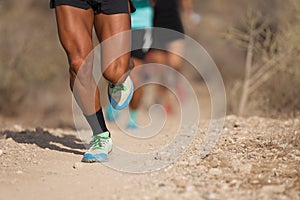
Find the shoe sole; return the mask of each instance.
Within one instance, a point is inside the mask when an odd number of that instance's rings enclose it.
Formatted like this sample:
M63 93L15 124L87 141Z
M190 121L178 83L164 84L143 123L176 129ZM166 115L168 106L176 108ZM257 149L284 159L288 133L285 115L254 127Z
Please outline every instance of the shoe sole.
M97 154L92 154L86 153L84 154L82 159L81 162L89 163L102 162L107 162L108 160L108 155L109 154L112 150L112 148L111 148L108 153L108 154L104 154L105 153Z
M99 162L104 162L108 161L108 158L107 154L94 154L96 155L88 154L84 154L84 156L82 160L82 162L90 163Z

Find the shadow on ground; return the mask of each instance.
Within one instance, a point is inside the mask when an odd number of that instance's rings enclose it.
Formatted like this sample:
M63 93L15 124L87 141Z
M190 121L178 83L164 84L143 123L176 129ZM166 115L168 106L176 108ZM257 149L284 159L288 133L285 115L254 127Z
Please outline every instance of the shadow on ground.
M34 144L44 149L49 148L47 149L63 152L77 154L82 154L84 153L80 150L85 150L85 149L84 145L80 139L79 139L75 137L77 136L64 134L60 136L56 136L55 134L48 131L44 130L41 128L36 128L35 130L13 131L9 130L1 131L0 134L1 139L3 137L7 139L12 138L15 142L25 144Z

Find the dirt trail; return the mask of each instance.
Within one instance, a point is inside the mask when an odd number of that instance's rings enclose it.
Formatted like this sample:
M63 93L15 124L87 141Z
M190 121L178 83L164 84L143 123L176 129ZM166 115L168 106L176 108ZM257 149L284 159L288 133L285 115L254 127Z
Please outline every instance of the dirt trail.
M0 134L0 199L79 199L86 198L101 199L199 199L300 199L300 118L284 121L252 117L246 119L228 115L224 126L224 130L213 151L208 157L202 159L198 157L205 128L206 121L201 121L201 127L188 151L177 161L168 167L155 172L140 174L123 173L109 168L101 164L89 164L79 163L85 149L75 131L56 129L45 129L39 128L26 130L16 125L2 130Z

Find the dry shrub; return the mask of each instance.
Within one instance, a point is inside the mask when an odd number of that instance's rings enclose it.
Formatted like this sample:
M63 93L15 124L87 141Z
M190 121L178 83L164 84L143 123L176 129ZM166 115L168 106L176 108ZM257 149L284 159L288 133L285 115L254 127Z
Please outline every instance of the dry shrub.
M44 11L48 9L47 4L42 5L34 3L36 1L27 0L22 2L13 0L8 2L0 2L0 78L1 82L0 87L0 115L11 116L17 115L21 107L27 107L26 102L31 102L32 106L40 104L36 100L32 98L28 100L31 94L41 90L45 90L54 78L58 78L63 69L56 62L62 60L60 56L55 57L59 48L57 45L57 38L53 29L56 24L48 24L52 22L49 18L49 12Z
M227 38L236 43L245 53L245 74L242 80L238 80L233 84L234 86L229 90L231 95L229 103L231 108L242 115L251 115L255 114L268 115L275 115L279 113L295 116L300 110L298 103L300 99L299 85L300 81L299 64L299 56L300 51L298 34L300 30L299 25L299 3L295 0L289 0L284 2L272 1L272 12L266 15L267 8L256 2L250 5L252 7L235 27L228 31Z
M286 36L284 41L281 41L288 47L294 50L291 52L286 51L285 56L281 62L285 62L287 64L283 67L279 66L279 69L261 89L252 97L252 101L258 100L256 104L254 103L249 107L262 115L267 115L276 117L280 116L287 117L294 117L299 116L300 110L299 101L300 103L300 65L299 67L300 59L299 57L300 53L300 39L299 35L300 29L300 3L296 0L290 0L281 3L282 11L277 13L278 17L277 17L279 26Z

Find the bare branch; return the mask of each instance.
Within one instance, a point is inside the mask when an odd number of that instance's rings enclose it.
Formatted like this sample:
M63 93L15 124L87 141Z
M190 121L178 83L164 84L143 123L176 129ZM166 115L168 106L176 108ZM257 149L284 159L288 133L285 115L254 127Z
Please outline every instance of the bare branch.
M282 57L278 57L276 58L270 59L269 62L266 63L262 66L261 67L251 78L250 83L251 85L256 83L262 76L268 72L271 67L275 65L278 61L282 59Z
M249 41L250 37L249 35L237 29L233 28L230 30L229 29L229 33L235 38L239 40L248 41Z
M253 92L265 82L277 71L279 70L274 70L270 71L270 72L263 75L260 79L255 82L255 84L251 85L249 88L249 94L253 93Z
M253 53L255 40L250 31L250 38L247 50L247 54L245 66L246 67L245 71L245 75L244 80L242 94L240 103L239 108L239 114L242 115L243 115L245 107L248 97L249 93L248 88L249 90L249 83L251 72L252 65L253 59Z

